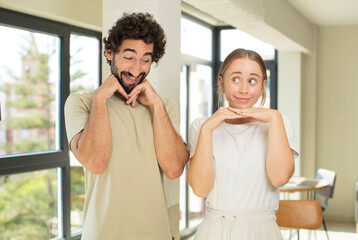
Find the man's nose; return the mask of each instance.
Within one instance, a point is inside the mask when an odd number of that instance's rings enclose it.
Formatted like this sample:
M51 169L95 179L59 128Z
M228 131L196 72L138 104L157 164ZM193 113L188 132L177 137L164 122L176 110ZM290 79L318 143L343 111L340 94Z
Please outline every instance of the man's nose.
M139 61L134 61L130 69L130 72L133 76L137 77L142 71L141 65Z

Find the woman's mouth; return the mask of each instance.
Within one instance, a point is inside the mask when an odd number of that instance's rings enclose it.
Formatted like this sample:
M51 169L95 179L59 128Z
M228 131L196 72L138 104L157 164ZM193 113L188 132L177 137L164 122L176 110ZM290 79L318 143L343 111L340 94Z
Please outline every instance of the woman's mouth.
M250 98L236 97L235 97L237 101L244 103L248 102L250 99Z

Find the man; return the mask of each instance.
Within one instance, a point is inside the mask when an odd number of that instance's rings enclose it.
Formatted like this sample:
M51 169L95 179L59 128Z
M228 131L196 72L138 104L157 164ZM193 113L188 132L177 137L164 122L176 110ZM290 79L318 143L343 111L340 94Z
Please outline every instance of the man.
M65 109L66 128L71 150L84 168L86 182L85 186L86 198L84 206L82 239L105 240L113 239L118 240L143 240L148 239L158 240L179 239L178 220L179 206L172 207L167 205L163 179L163 173L171 180L180 177L188 160L188 153L186 147L178 133L179 117L178 111L172 100L160 98L146 78L153 62L157 63L164 54L166 41L163 30L150 14L125 14L117 21L109 32L108 39L104 38L105 54L107 60L110 65L112 73L102 85L95 91L83 94L71 94L66 102Z

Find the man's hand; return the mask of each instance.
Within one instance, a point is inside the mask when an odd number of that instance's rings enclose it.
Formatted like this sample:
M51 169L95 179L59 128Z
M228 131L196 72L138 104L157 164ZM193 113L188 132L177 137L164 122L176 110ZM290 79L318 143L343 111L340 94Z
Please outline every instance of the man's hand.
M126 102L127 104L131 104L132 107L135 107L136 103L136 99L137 100L142 104L148 106L152 108L156 103L161 102L161 100L159 96L155 90L151 85L147 79L144 79L142 83L136 86L128 95L127 101Z
M120 84L116 77L112 74L107 78L107 80L103 82L103 83L98 89L96 93L97 96L100 96L107 100L115 93L117 93L121 95L126 99L128 99L128 95Z

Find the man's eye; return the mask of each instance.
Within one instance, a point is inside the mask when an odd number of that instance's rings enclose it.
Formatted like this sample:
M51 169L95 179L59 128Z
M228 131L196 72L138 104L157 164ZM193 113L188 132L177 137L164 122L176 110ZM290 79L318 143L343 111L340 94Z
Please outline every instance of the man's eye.
M132 60L134 58L130 57L124 57L124 59L128 60Z
M258 82L254 79L250 79L249 82L249 84L253 85L257 83Z
M148 59L143 59L143 61L142 59L143 63L150 63L150 60Z

